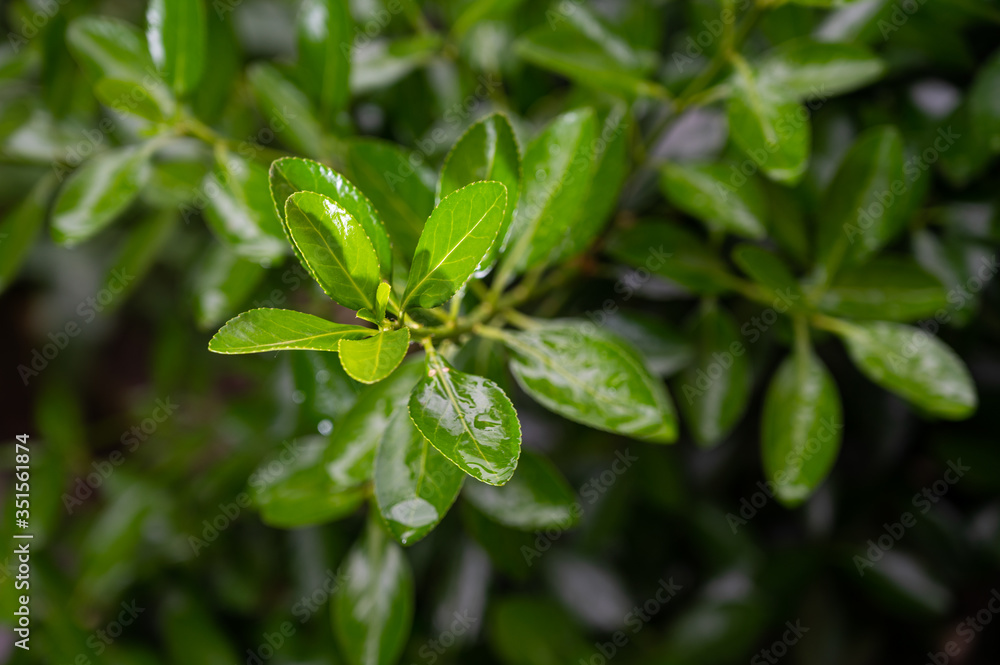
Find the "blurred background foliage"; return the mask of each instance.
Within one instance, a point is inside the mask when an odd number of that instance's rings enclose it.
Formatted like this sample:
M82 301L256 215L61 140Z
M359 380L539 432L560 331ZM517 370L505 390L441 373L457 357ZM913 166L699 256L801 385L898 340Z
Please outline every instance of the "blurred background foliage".
M330 626L329 592L349 548L365 527L364 509L324 526L287 530L265 526L253 501L260 480L301 470L270 461L328 435L359 395L333 356L310 352L231 358L209 355L206 342L222 320L251 306L279 306L344 318L282 250L231 237L196 198L213 161L180 143L159 157L142 191L116 226L69 250L39 229L6 224L0 238L2 439L28 432L32 443L32 651L15 650L9 627L15 601L8 551L0 601L0 661L48 663L344 663ZM518 398L526 448L544 452L566 476L583 512L579 525L566 533L529 534L505 526L463 500L427 539L407 550L417 594L412 629L400 663L602 663L617 630L629 635L613 656L621 663L732 663L749 661L787 633L786 621L809 628L783 659L797 663L922 663L953 639L962 645L961 662L987 662L1000 652L1000 627L987 626L967 643L960 623L985 608L1000 581L1000 451L996 446L1000 381L998 288L988 280L958 306L940 336L967 362L979 390L980 411L959 424L926 419L862 377L838 344L817 344L840 388L846 423L841 453L830 479L801 507L786 509L760 491L759 416L764 387L790 334L781 323L748 348L754 379L744 417L718 447L698 447L687 431L673 448L629 441L573 425ZM709 97L675 118L665 104L717 61L719 18L727 6L760 14L741 51L749 58L801 36L867 46L885 63L877 82L811 106L812 156L805 177L792 188L761 180L773 218L801 230L819 213L822 193L856 134L876 125L895 124L913 155L947 127L961 136L928 170L900 245L949 288L966 284L998 245L995 123L976 109L998 109L1000 2L964 0L771 3L759 8L707 0L586 2L586 8L639 55L630 76L619 67L600 80L602 53L581 49L560 62L560 43L545 37L562 5L509 0L353 2L351 104L328 114L295 64L298 3L273 0L206 1L207 67L189 98L195 136L210 127L264 163L286 149L357 169L343 141L355 134L386 138L418 151L430 184L447 150L471 122L492 110L508 110L522 143L557 112L587 103L605 111L630 99L632 164L613 223L678 214L658 193L658 166L664 162L739 163L722 108ZM5 46L0 47L0 200L6 221L50 200L61 166L144 135L144 120L117 115L110 131L96 131L110 115L66 45L66 28L75 17L101 13L145 27L145 2L19 1L4 3ZM580 276L541 306L550 314L598 314L609 297L630 312L612 324L639 343L664 377L690 364L691 348L682 331L693 305L675 286L653 278L625 298L616 281L630 274L596 251L585 256ZM917 518L876 565L859 576L856 561L909 510ZM914 498L960 460L970 469L924 512ZM681 588L634 630L633 612L671 581ZM2 543L12 543L11 473L4 474ZM761 307L737 300L732 305L735 321L751 321ZM274 136L275 107L293 120ZM134 622L115 626L137 608Z

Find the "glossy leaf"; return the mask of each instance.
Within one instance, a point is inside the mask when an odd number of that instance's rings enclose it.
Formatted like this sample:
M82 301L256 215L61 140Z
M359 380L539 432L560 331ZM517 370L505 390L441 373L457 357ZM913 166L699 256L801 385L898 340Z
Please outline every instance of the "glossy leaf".
M279 71L269 64L258 62L247 69L247 80L268 125L282 140L299 153L314 158L322 158L325 153L325 143L322 128L306 95Z
M582 204L591 185L593 170L593 144L596 128L596 121L592 110L585 109L566 113L558 117L527 145L523 163L525 176L521 197L511 226L510 239L501 263L501 270L517 274L530 267L537 268L544 267L556 254L572 233L572 224L580 213Z
M801 291L798 281L792 273L790 269L776 254L757 246L744 244L736 247L732 254L734 262L748 275L755 281L782 295L788 300L794 300L801 297Z
M353 37L353 23L348 0L308 0L301 6L298 21L298 74L303 88L315 102L323 118L328 119L330 115L345 108L348 102L351 54L350 47Z
M867 264L840 274L823 296L818 305L820 309L834 315L853 318L893 321L912 321L931 316L949 307L946 289L938 279L923 269L912 259L898 257L880 257Z
M974 412L978 402L974 384L966 366L952 349L935 337L918 328L896 323L880 322L847 324L842 322L841 328L835 331L841 336L852 360L859 370L875 383L907 400L927 412L942 418L957 420L966 418Z
M52 177L45 177L38 181L24 199L0 221L0 294L13 281L32 247L34 241L42 227L50 201L56 185L56 180Z
M341 652L350 665L391 665L396 663L409 636L413 616L414 600L413 575L403 550L386 535L374 520L370 520L363 536L350 550L341 569L341 576L344 586L332 596L332 617L334 633Z
M372 200L401 255L408 259L412 256L425 221L432 211L434 200L434 174L401 148L391 143L372 140L360 140L349 143L347 158L352 181Z
M637 269L644 269L652 273L673 281L697 293L717 294L729 291L733 282L733 277L724 263L709 250L706 243L677 225L653 222L640 224L633 228L621 232L612 237L607 250L612 257Z
M356 511L366 498L362 487L344 487L331 478L321 462L327 445L324 437L311 437L282 444L282 449L262 464L249 480L256 505L260 508L262 522L278 528L293 528L321 524L344 517Z
M803 100L815 98L824 101L830 97L848 92L867 85L881 78L886 70L886 65L866 48L854 44L821 42L806 38L786 42L765 54L758 64L759 78L768 87Z
M326 196L348 212L353 219L362 225L376 252L382 277L390 280L392 273L392 246L384 224L372 203L364 194L342 175L325 165L311 160L296 158L284 158L274 161L270 168L270 189L274 207L283 223L285 219L285 203L289 196L300 191L314 192Z
M520 455L521 437L520 424L510 400L496 384L486 378L456 371L436 353L427 357L427 375L414 388L409 401L409 413L417 428L439 452L461 469L478 480L493 485L503 485L513 476Z
M285 203L287 229L301 256L305 267L328 295L343 306L357 310L364 308L375 309L375 297L380 281L378 257L362 226L345 210L326 196L310 192L298 192L289 196Z
M598 429L657 443L672 442L676 437L676 418L668 395L659 379L653 377L641 363L641 356L623 340L596 328L571 321L546 324L526 331L505 335L503 340L512 353L510 368L522 389L546 408L573 421Z
M761 438L762 458L766 481L774 482L776 497L787 506L795 506L810 496L831 470L839 451L843 425L839 395L833 379L820 360L810 351L789 357L782 363L772 380L767 392L763 408Z
M696 166L687 166L668 164L661 170L661 186L666 196L674 205L703 222L711 229L720 229L743 237L762 238L765 234L765 222L767 214L766 202L761 191L753 180L747 180L739 186L732 184L732 170L720 164L708 164Z
M338 344L341 364L350 377L363 383L374 383L382 380L388 376L399 366L406 354L409 344L409 328L403 328L394 331L380 332L370 337L359 340L341 339Z
M374 495L381 517L395 538L404 545L411 545L424 537L441 521L456 499L464 481L465 474L436 450L415 427L406 410L400 410L392 418L378 446L374 467Z
M750 364L737 325L726 312L714 308L699 315L694 322L690 334L695 350L695 361L676 377L674 386L681 411L696 441L703 446L712 446L721 442L739 421L750 399Z
M68 46L90 81L94 83L104 77L133 81L141 81L153 64L144 36L138 28L126 22L110 17L85 16L74 19L68 27L66 37Z
M264 308L251 310L240 315L229 321L213 337L209 344L209 350L216 353L231 354L259 353L281 350L315 350L336 352L340 339L362 339L373 334L373 330L364 327L334 323L312 315L290 310Z
M452 297L470 278L493 244L503 220L507 201L507 193L503 184L496 182L481 182L468 185L446 196L431 214L418 241L400 308L404 311L411 303L417 307L432 308L442 304Z
M789 185L794 185L802 178L808 165L811 140L811 132L808 111L795 100L783 95L783 91L774 89L761 80L747 68L742 70L735 76L733 93L728 102L728 114L731 138L761 170L770 179Z
M89 160L70 176L58 194L52 214L52 234L57 243L67 246L73 246L95 235L113 221L133 202L148 176L149 169L148 156L142 148L122 147L100 154Z
M490 267L498 256L507 237L520 191L522 177L520 149L507 117L496 112L473 124L452 147L445 159L437 189L437 201L461 188L476 181L493 181L502 183L507 189L507 203L503 219L495 241L480 265L481 270Z
M849 267L865 260L894 238L902 229L905 219L902 213L905 207L899 199L907 187L903 163L903 144L899 132L893 127L878 127L870 130L858 138L845 157L826 193L820 210L817 243L817 260L824 266L826 276L831 277L842 267Z
M288 247L278 217L274 214L267 191L268 175L266 168L254 161L244 159L233 153L223 152L219 156L219 163L215 173L207 178L203 188L209 203L204 212L209 225L219 236L230 244L239 256L265 264L273 263L285 255Z
M384 435L394 414L405 412L411 391L423 374L423 363L416 361L404 362L400 368L384 380L365 389L347 415L335 424L331 437L331 444L325 454L324 461L328 472L335 481L345 486L358 485L368 482L372 476L377 446Z
M147 11L149 53L157 67L179 95L183 96L193 91L201 79L206 63L207 34L205 8L202 0L150 0Z
M535 453L524 451L518 464L518 471L507 484L501 487L493 487L479 483L471 483L465 490L465 497L483 513L504 526L529 531L557 528L567 529L579 519L579 511L574 494L566 480L550 461Z

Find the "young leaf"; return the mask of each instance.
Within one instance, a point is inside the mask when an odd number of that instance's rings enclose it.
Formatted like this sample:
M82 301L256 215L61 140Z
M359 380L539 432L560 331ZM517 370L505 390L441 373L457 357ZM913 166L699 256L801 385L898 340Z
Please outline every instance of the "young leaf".
M516 138L508 120L503 114L495 113L473 124L456 143L446 157L439 180L436 198L438 202L453 192L476 181L494 181L502 183L507 188L507 203L503 219L495 241L480 265L480 269L488 268L496 260L506 239L518 198L522 179L520 150Z
M289 196L300 191L314 192L328 197L349 213L351 217L362 225L376 252L382 277L389 280L392 275L392 246L384 224L375 208L365 195L344 177L326 165L310 160L290 157L277 160L270 167L270 190L275 209L284 225L285 219L285 203Z
M763 194L753 180L748 180L738 187L731 183L732 170L720 164L709 164L694 166L666 164L661 171L661 186L668 199L677 207L700 220L710 228L718 228L743 237L760 238L765 236L765 222L767 214L767 205Z
M870 380L893 392L927 412L945 419L958 420L966 418L975 411L978 402L974 384L966 366L953 350L938 339L915 327L888 322L850 323L843 322L834 332L841 336L854 363Z
M723 262L698 237L675 225L656 222L644 223L614 235L609 242L608 251L613 258L636 268L645 270L678 283L696 293L711 294L720 294L731 290L734 279Z
M94 156L72 174L59 193L52 214L52 233L55 241L65 246L73 246L93 236L117 218L133 201L147 178L149 170L148 155L141 147L122 147Z
M324 455L324 463L329 474L338 483L345 486L362 485L372 478L376 449L395 413L405 412L412 390L423 374L423 362L411 361L405 363L386 379L365 389L347 415L337 422L331 435L331 444Z
M740 268L755 281L784 296L791 300L801 298L801 289L798 281L781 258L769 251L757 246L747 244L743 244L736 247L732 253L733 260Z
M940 310L948 307L947 292L944 285L912 259L900 257L876 257L872 262L840 274L822 297L818 305L820 309L833 315L854 318L893 321L912 321L932 316Z
M349 98L350 58L350 48L353 38L353 23L348 0L306 0L300 9L298 24L298 78L305 91L310 95L320 112L321 117L328 120L332 114L345 108Z
M523 332L503 335L503 341L512 353L510 368L522 389L546 408L573 421L598 429L656 443L672 442L676 437L676 418L668 395L662 383L651 375L641 362L641 356L623 340L586 324L572 320L543 325Z
M549 460L529 451L524 451L518 465L518 471L504 487L493 487L480 483L472 483L466 487L466 498L482 512L504 526L529 531L535 531L550 528L568 528L576 522L580 514L573 492L566 480Z
M824 101L830 97L848 92L867 85L881 78L886 70L885 63L865 48L854 44L818 42L810 38L801 38L788 41L766 53L758 64L759 77L763 84L772 89L803 100L817 98Z
M0 221L0 294L11 283L27 256L45 220L46 212L56 185L56 178L50 175L39 180L24 199Z
M377 448L374 467L374 495L381 516L395 538L404 545L411 545L424 537L439 523L455 501L464 481L465 474L436 450L416 428L405 410L400 410L392 418Z
M147 36L150 53L154 62L178 95L184 96L193 91L199 82L205 67L205 57L207 38L205 8L202 0L150 0L147 11Z
M905 206L900 199L907 187L903 166L903 142L898 130L892 127L879 127L867 131L858 138L845 157L834 179L826 191L819 215L817 242L817 259L823 267L827 276L831 277L842 267L849 267L862 262L890 241L902 230L905 220L903 214Z
M442 304L452 297L472 275L494 242L503 219L507 201L507 192L503 184L496 182L480 182L471 184L446 196L434 210L428 219L418 242L400 308L404 312L409 304L424 308L432 308Z
M520 423L509 399L496 384L483 377L458 372L452 368L435 352L427 356L427 375L414 388L409 401L409 413L418 430L449 460L477 480L493 485L502 485L510 479L517 465L521 443Z
M320 436L292 442L295 453L288 462L280 455L289 453L285 449L261 465L258 472L251 476L254 500L260 510L262 521L270 526L289 529L321 524L347 516L355 512L365 499L364 488L359 486L341 486L331 478L322 462L324 451L328 445L327 440Z
M677 376L675 385L681 411L696 441L703 446L711 446L720 442L738 422L746 407L750 397L750 364L736 324L729 315L715 307L699 316L692 327L691 338L695 346L695 361Z
M539 268L548 264L572 231L572 225L579 213L591 185L593 168L593 146L596 124L593 112L589 108L565 113L554 120L528 145L523 162L524 172L530 175L525 178L521 198L516 210L509 235L510 239L501 264L501 272L518 275L528 267Z
M347 159L352 180L370 199L381 215L400 254L408 259L412 256L425 221L430 214L434 205L434 174L412 155L393 143L367 139L354 141L349 144Z
M375 333L372 329L357 326L334 323L312 315L290 310L266 309L249 310L227 322L209 341L209 351L224 354L240 354L287 350L302 350L306 349L337 352L340 339L362 339Z
M286 255L288 244L285 240L280 221L273 211L267 192L268 174L266 168L254 161L245 159L227 151L219 153L220 160L216 172L206 178L204 190L207 194L208 204L205 210L205 217L211 229L232 246L238 256L269 265Z
M733 94L728 103L728 115L732 139L760 168L770 179L789 185L794 185L802 178L808 165L811 140L811 132L808 111L793 99L783 96L783 92L763 84L748 67L740 68L735 78Z
M378 257L362 226L345 210L325 196L311 192L296 192L285 201L287 229L300 253L305 267L328 295L338 303L351 309L375 309L375 297L380 281Z
M349 376L357 381L368 384L380 381L390 375L402 361L406 354L409 343L409 328L402 328L398 330L380 332L370 337L359 340L341 339L338 344L341 364Z
M807 498L825 478L834 464L840 447L842 428L840 398L834 381L820 360L810 351L788 357L777 371L768 389L763 409L761 431L762 460L767 480L774 483L778 500L790 507L797 505Z
M385 315L392 288L388 282L381 282L377 290L376 297L376 304L375 317L380 324Z
M396 663L409 636L412 622L414 599L412 572L403 550L388 538L373 518L369 523L362 538L348 553L340 573L345 585L332 596L332 618L334 633L341 652L350 665L392 665Z

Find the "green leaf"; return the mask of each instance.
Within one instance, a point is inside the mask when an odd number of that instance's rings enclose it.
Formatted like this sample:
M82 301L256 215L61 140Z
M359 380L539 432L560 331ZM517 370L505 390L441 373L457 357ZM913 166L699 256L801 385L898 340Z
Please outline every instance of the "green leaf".
M376 306L375 317L380 324L385 317L385 315L392 288L390 284L386 282L383 282L379 284L376 295Z
M240 354L287 350L315 350L336 352L340 339L362 339L374 333L372 329L357 326L334 323L312 315L290 310L264 308L251 310L243 313L228 322L214 335L209 344L209 351L224 354Z
M903 228L905 221L903 214L905 206L899 197L906 192L907 182L904 172L902 139L895 127L877 127L860 135L845 157L826 193L819 214L817 245L817 259L823 266L828 280L842 267L850 267L864 261L895 237Z
M155 64L179 96L184 96L193 91L199 82L205 67L205 55L207 44L207 33L204 0L150 0L147 11L149 51Z
M89 160L70 176L57 197L52 214L52 233L55 241L65 246L73 246L95 235L118 217L132 202L148 177L149 169L147 153L140 147L124 147L114 149L96 156Z
M811 140L811 132L808 111L795 100L783 95L783 91L770 87L758 79L748 67L742 67L735 76L733 93L728 102L728 115L732 139L760 168L770 179L789 185L794 185L802 178L808 165Z
M568 78L582 85L607 91L627 97L645 96L666 98L666 92L660 85L644 80L654 62L649 58L643 58L633 50L627 41L617 36L583 5L578 5L568 12L559 11L559 20L538 26L521 36L514 44L515 53L527 61Z
M703 446L712 446L723 440L741 418L750 398L750 364L736 324L728 314L716 307L700 314L694 321L690 333L695 349L695 361L677 376L674 388L678 395L680 409L696 441Z
M247 69L246 76L261 112L270 128L288 145L299 153L315 158L322 158L325 153L325 142L322 129L309 100L303 92L271 65L263 62L256 62Z
M672 442L676 437L676 419L670 399L661 381L653 377L641 363L641 356L623 340L587 324L568 320L550 323L521 332L503 335L503 340L512 353L510 368L522 389L546 408L573 421L598 429L657 443Z
M373 140L359 140L349 143L347 158L350 173L354 182L370 199L381 215L389 232L401 255L408 259L412 256L425 221L430 214L434 204L434 174L413 155L393 143Z
M393 39L363 40L359 39L352 54L352 65L350 87L352 93L357 96L364 95L389 88L403 79L417 69L433 62L442 53L443 40L441 35L434 31L409 37L401 37Z
M330 477L321 461L328 444L324 437L311 437L284 444L280 450L263 463L249 479L255 502L260 509L262 521L271 526L282 528L295 528L326 523L354 513L364 501L365 493L362 487L342 486Z
M761 437L762 460L767 481L774 483L778 500L790 507L797 505L810 496L831 470L839 452L843 426L839 394L832 378L815 353L809 352L788 357L778 369L767 391L762 414Z
M912 321L932 316L938 311L948 307L947 293L943 284L912 259L901 257L878 257L870 263L840 274L819 302L818 307L825 312L842 317L895 321Z
M507 201L506 187L498 182L478 182L464 187L446 196L431 214L418 241L400 308L404 312L409 304L428 309L442 304L452 297L470 278L494 242L503 219Z
M756 282L765 286L789 300L795 300L801 297L801 290L798 282L785 262L774 253L757 246L746 244L741 244L734 249L732 255L734 261L742 271L751 277Z
M272 163L270 170L270 190L275 209L284 225L285 219L285 203L289 196L300 191L314 192L328 197L349 213L351 217L362 225L376 252L382 277L389 280L392 275L392 246L384 224L372 203L364 194L343 176L324 164L300 158L282 158Z
M350 61L350 48L353 38L353 23L348 0L306 0L299 10L298 29L298 77L304 90L310 95L320 112L321 118L329 118L333 114L346 108L349 99Z
M150 56L145 39L141 31L129 23L110 17L84 16L71 21L66 34L68 47L92 84L103 78L110 78L140 82L154 64Z
M56 184L56 178L49 176L39 180L24 199L0 221L0 294L12 282L31 249L35 239L42 227Z
M517 472L505 486L494 487L480 483L473 483L466 487L465 496L479 510L504 526L529 531L557 528L566 529L575 524L581 514L581 510L567 481L549 460L529 451L524 451L519 461Z
M503 665L553 665L558 664L600 662L594 647L585 637L583 631L562 604L551 598L520 595L503 597L497 601L491 617L489 636L494 651Z
M958 420L966 418L974 412L978 402L974 384L966 366L953 350L938 339L915 327L888 322L854 323L840 322L835 332L843 339L853 363L872 381L912 403L928 413L947 419Z
M520 424L510 400L495 383L483 377L467 374L454 370L435 352L427 356L427 375L414 388L409 401L409 412L414 424L438 451L461 469L478 480L493 485L502 485L510 479L517 465L521 442Z
M264 278L267 271L258 263L242 259L226 245L214 243L196 270L194 282L195 300L194 306L196 323L200 331L214 328L238 312L243 304ZM288 273L293 283L301 283L301 278Z
M287 228L302 258L305 267L328 295L343 306L356 310L364 308L375 309L375 297L380 282L378 257L361 224L335 202L323 195L310 192L296 192L285 201Z
M204 214L211 229L229 244L239 256L264 264L270 264L285 256L288 246L281 227L281 222L275 214L267 192L268 173L265 167L254 161L244 159L234 153L223 150L218 153L218 165L215 173L207 177L203 189L209 202Z
M133 96L133 92L139 90L135 81L105 77L98 80L94 85L93 91L98 100L107 107L123 114L131 114L155 122L161 122L172 113L174 106L170 104L166 104L148 94L144 93Z
M152 266L157 257L172 237L179 218L175 210L169 208L148 214L129 229L129 233L120 247L101 285L102 290L116 295L104 311L113 311L126 301L128 296L141 282Z
M349 376L357 381L368 384L380 381L390 375L398 366L406 355L409 344L409 328L402 328L394 331L381 332L362 340L340 339L338 346L342 366Z
M406 411L400 410L392 418L378 446L374 468L374 495L381 516L395 538L404 545L411 545L424 537L441 521L456 499L464 481L465 474L436 450L424 436L417 430Z
M473 124L455 144L445 158L437 188L437 202L457 190L476 181L495 181L503 184L507 191L507 203L503 219L495 241L478 268L483 269L490 267L499 255L508 233L520 191L522 177L520 149L507 117L499 113L494 113Z
M748 180L738 187L732 184L732 170L720 164L690 165L667 164L661 170L661 186L666 196L674 205L703 222L711 229L720 229L743 237L760 238L765 236L765 222L767 214L767 204L762 193L753 180Z
M993 54L987 61L978 68L976 75L968 94L969 113L976 138L994 153L1000 152L1000 91L1000 51Z
M704 241L676 225L656 222L641 223L633 228L618 233L609 240L608 252L615 259L639 269L643 269L677 283L696 293L721 294L731 290L734 279L721 259L711 252Z
M654 315L628 311L608 316L604 323L608 330L629 342L635 349L640 349L646 365L656 376L669 377L682 369L693 360L693 348L688 339Z
M501 263L501 272L517 274L528 268L542 268L550 262L572 235L573 222L577 219L591 186L593 171L593 146L596 129L596 121L592 109L580 109L563 114L550 123L527 147L523 164L524 173L529 174L524 180L522 194L511 226L510 239Z
M803 100L816 98L823 101L831 97L863 87L881 78L886 70L885 63L865 48L854 44L819 42L808 37L788 41L766 53L758 63L758 76L763 84L774 90L780 90L783 94Z
M337 422L331 435L331 444L325 453L324 462L331 477L340 484L345 486L360 485L368 482L372 476L377 446L384 435L394 414L404 412L412 390L423 374L423 363L415 360L405 363L385 380L366 388L357 401L345 417Z
M414 591L412 571L402 549L389 539L374 520L370 520L362 539L354 545L347 555L340 576L345 585L332 596L332 618L334 633L341 652L350 665L392 665L396 663L409 637L413 615Z

